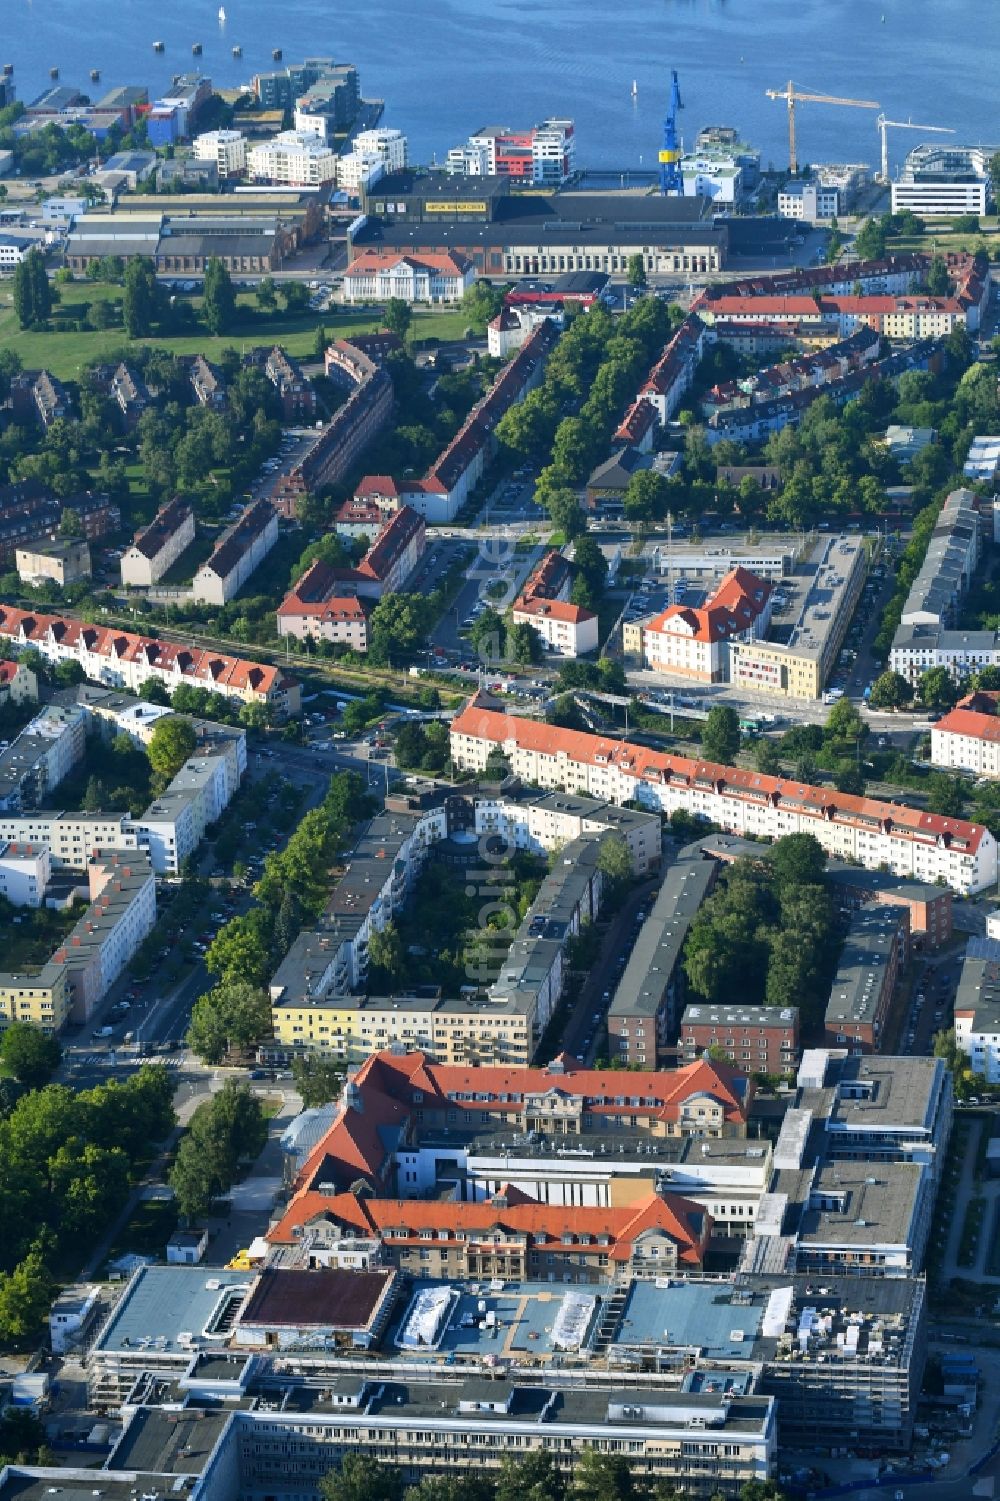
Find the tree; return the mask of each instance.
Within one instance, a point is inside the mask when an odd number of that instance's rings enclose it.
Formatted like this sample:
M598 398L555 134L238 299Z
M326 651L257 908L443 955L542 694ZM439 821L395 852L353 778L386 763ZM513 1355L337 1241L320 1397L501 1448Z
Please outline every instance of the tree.
M518 1459L508 1457L502 1461L497 1479L495 1501L565 1501L567 1490L566 1478L548 1451L536 1450Z
M754 760L757 770L765 775L776 776L781 774L781 760L779 751L774 741L766 737L761 737L754 747Z
M13 304L19 327L23 330L30 328L35 321L33 283L29 263L30 255L21 260L15 268L13 283Z
M227 333L234 323L236 308L235 293L230 275L220 259L213 256L206 265L203 284L203 316L206 327L211 334L218 336Z
M0 1056L7 1067L19 1082L31 1088L37 1088L46 1083L58 1066L62 1055L60 1045L57 1038L46 1035L33 1025L26 1022L12 1022L0 1036Z
M880 220L867 219L856 235L854 245L855 252L860 259L883 259L886 252L886 228Z
M892 670L885 670L873 683L869 701L870 708L892 710L902 707L912 699L912 690L906 679L900 674Z
M644 258L640 253L629 255L627 265L628 283L631 287L639 289L647 287L647 279Z
M393 658L410 657L426 643L428 632L435 617L428 597L415 594L399 594L387 593L379 599L369 619L369 656L373 662L391 664Z
M6 1341L22 1341L36 1338L44 1327L56 1290L54 1281L47 1269L40 1249L36 1246L31 1249L6 1277L0 1278L0 1338Z
M539 661L542 655L542 650L539 635L528 622L507 625L505 640L505 656L511 664L530 665Z
M498 663L504 655L504 623L500 614L491 607L486 607L474 621L469 633L470 641L480 660L486 663Z
M176 715L162 716L155 724L147 749L150 764L156 774L166 781L170 781L193 754L198 742L194 728L189 719Z
M156 313L158 293L154 266L151 259L141 256L132 258L126 263L123 299L123 320L125 329L130 338L148 338L152 332L153 322Z
M964 811L964 798L959 781L940 772L929 775L926 785L927 797L926 807L929 812L946 817L962 818Z
M227 1190L234 1181L240 1162L257 1158L267 1139L268 1129L259 1102L246 1085L229 1078L221 1091L196 1111L188 1131L182 1138L168 1180L174 1191L179 1211L190 1222L207 1215L214 1199Z
M639 469L630 477L623 496L623 508L625 517L629 520L643 522L655 519L664 512L669 487L665 478L652 469Z
M852 702L846 696L835 701L829 711L824 732L824 740L836 743L854 742L867 732L867 727L863 724L858 711Z
M293 1080L302 1100L303 1108L310 1108L322 1105L339 1098L343 1085L345 1066L316 1054L295 1057L292 1062Z
M710 710L702 731L701 750L705 760L723 765L733 765L740 747L739 719L736 710L727 705L716 705Z
M954 706L958 696L958 690L946 667L940 666L926 670L919 679L918 693L922 702L928 709L936 711L945 710Z
M393 297L388 299L384 309L383 322L386 329L397 336L404 343L411 324L413 315L411 307L402 299Z
M258 284L256 294L257 305L261 310L270 311L277 306L277 298L274 278L268 275L262 278Z
M294 281L286 281L281 287L281 295L286 311L290 313L301 313L309 306L309 290L303 283Z
M403 1501L404 1485L401 1473L395 1467L363 1455L348 1453L343 1456L339 1469L330 1472L320 1480L319 1491L322 1501Z
M79 513L71 507L63 507L60 514L59 531L60 538L71 540L81 540L84 534L82 522Z
M633 874L632 860L627 843L621 835L611 834L602 839L598 853L597 865L604 877L605 882L613 894L621 891L632 882Z
M586 530L586 521L581 510L577 494L567 486L544 492L543 496L536 492L536 498L547 512L554 526L561 531L567 540L571 540L582 535Z
M585 534L576 541L573 560L577 576L576 583L584 583L587 600L575 600L594 610L604 593L608 572L608 563L599 545L591 535Z
M462 313L473 333L481 335L485 334L488 323L498 314L503 305L505 288L480 279L465 291L462 302Z
M391 920L381 929L374 930L369 938L368 951L370 988L374 990L378 986L388 990L394 989L403 972L403 950L397 926ZM372 980L372 971L377 976Z
M192 1049L205 1063L216 1064L232 1051L243 1051L269 1034L271 1029L271 1007L267 994L262 988L241 979L228 978L196 999L186 1040Z
M570 1490L571 1501L633 1501L637 1494L629 1462L623 1454L605 1454L592 1447L586 1447L574 1469Z
M270 972L269 946L264 929L264 914L259 908L244 915L236 917L220 928L205 954L204 963L209 972L223 980L245 981L263 987Z
M948 295L950 290L950 282L946 262L940 254L935 254L932 258L927 274L926 285L927 292L933 296L944 297Z
M771 851L771 868L779 893L809 885L818 885L822 880L826 862L826 853L812 834L794 834L785 836L776 841Z

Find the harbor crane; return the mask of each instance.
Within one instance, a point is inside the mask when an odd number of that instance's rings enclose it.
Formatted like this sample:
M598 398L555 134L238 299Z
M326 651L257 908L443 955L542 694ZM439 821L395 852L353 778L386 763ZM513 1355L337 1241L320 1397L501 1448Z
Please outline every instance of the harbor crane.
M659 153L661 195L683 195L683 177L680 165L681 155L678 136L677 113L683 106L681 98L677 71L673 69L669 103L663 126L663 146Z
M876 124L881 136L881 180L884 184L889 182L889 170L887 128L917 129L931 133L955 133L954 129L950 128L916 124L911 121L903 122L888 120L884 113L880 113L877 118Z
M789 133L789 172L794 175L798 170L796 142L795 107L797 103L806 102L824 103L840 106L874 109L880 109L878 102L807 92L798 90L790 79L785 90L766 90L767 98L787 100Z

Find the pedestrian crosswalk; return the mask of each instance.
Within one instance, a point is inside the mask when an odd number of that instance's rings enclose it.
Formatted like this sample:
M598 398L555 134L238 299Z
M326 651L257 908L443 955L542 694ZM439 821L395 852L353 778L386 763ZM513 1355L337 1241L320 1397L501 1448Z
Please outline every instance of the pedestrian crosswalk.
M167 1056L151 1054L141 1057L132 1052L126 1053L90 1053L74 1059L75 1065L83 1067L118 1066L146 1064L154 1063L165 1068L176 1070L182 1067L185 1061L182 1056L175 1055Z

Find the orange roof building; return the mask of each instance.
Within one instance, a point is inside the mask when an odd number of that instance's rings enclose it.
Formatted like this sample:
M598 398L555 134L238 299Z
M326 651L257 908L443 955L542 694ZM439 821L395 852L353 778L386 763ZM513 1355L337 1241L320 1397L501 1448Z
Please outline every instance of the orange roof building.
M78 661L89 680L136 692L150 679L160 679L170 691L183 684L204 688L228 698L269 706L282 717L300 712L300 686L277 667L165 639L146 637L112 627L0 605L0 638L10 642L17 649L34 648L50 662Z
M572 603L569 598L573 580L572 568L561 553L554 550L546 554L526 581L512 608L512 617L515 624L528 624L536 631L546 650L562 656L575 657L597 649L599 642L598 617L594 612Z
M895 803L839 792L828 786L812 786L750 770L666 754L644 746L501 713L473 698L451 725L451 753L456 768L482 773L490 751L499 746L513 770L526 784L584 793L622 804L631 802L669 814L678 808L739 835L768 839L799 832L811 833L835 858L854 860L868 870L886 866L895 873L930 883L938 879L965 895L983 890L997 881L997 842L984 826Z
M979 776L1000 779L1000 718L997 714L997 695L980 692L963 698L948 714L931 726L931 762L935 765L974 773Z
M772 586L768 581L738 566L726 574L713 594L698 608L674 604L646 623L642 633L643 657L646 665L656 670L683 675L702 682L726 681L729 642L755 640L765 636L771 618Z

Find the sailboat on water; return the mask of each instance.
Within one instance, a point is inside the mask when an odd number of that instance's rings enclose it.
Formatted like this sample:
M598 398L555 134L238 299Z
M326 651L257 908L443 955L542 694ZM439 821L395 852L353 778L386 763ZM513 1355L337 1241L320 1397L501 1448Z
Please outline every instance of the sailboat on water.
M225 23L226 19L227 19L226 12L224 5L220 5L218 12L218 19L220 23Z
M637 80L633 78L631 89L631 98L636 99L638 95L638 91Z

